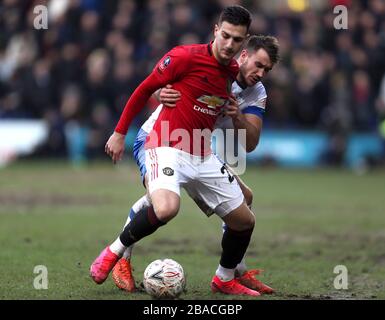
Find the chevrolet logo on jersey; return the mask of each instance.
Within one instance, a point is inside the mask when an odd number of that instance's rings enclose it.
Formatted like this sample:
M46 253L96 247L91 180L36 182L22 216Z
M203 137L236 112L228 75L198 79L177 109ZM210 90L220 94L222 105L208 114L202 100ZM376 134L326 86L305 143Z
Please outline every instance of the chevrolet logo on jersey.
M200 102L206 104L209 108L214 109L215 109L218 107L224 106L224 105L226 102L226 100L216 96L212 96L204 95L196 99Z

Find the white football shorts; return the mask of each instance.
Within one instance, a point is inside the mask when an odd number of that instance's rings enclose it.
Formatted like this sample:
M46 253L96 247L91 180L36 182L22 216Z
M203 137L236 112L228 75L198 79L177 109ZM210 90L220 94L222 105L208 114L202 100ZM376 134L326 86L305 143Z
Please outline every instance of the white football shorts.
M244 197L242 192L235 177L227 170L226 165L222 162L213 154L204 157L196 156L174 148L168 147L158 147L153 149L147 149L145 159L148 182L148 187L150 195L156 190L161 189L166 189L172 191L180 196L180 188L183 187L204 213L209 216L215 213L219 216L223 217L241 205L244 201Z

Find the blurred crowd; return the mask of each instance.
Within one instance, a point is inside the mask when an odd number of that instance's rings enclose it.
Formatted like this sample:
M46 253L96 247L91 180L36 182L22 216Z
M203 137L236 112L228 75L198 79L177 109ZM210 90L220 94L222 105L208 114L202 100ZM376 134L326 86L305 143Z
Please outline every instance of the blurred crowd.
M0 119L19 118L45 119L49 125L49 141L38 151L44 156L78 155L92 159L103 154L105 142L112 131L129 96L152 69L156 62L174 45L209 42L212 38L213 27L223 6L240 3L253 13L252 34L271 34L279 39L282 59L265 81L268 97L265 127L278 128L315 128L328 131L335 140L330 147L343 150L344 136L352 131L376 131L385 117L385 0L330 0L304 11L291 10L284 1L269 10L262 4L266 1L180 0L52 0L42 1L24 0L2 0L0 6ZM35 30L33 8L40 3L48 7L48 30ZM348 7L348 30L336 30L333 23L336 17L332 9L340 3ZM132 132L136 130L157 104L154 99L135 121Z

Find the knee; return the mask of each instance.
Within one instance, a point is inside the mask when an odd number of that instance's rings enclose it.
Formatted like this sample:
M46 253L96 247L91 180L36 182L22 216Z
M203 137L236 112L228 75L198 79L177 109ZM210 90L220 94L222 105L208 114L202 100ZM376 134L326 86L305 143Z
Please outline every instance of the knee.
M234 216L230 219L226 219L225 222L228 227L234 230L239 231L244 231L249 230L254 228L255 222L255 217L253 213L246 207L248 213L246 214L239 215L236 217Z
M158 219L163 222L167 222L174 218L177 214L179 210L179 206L176 204L164 202L156 206L154 206L154 211Z
M254 214L250 211L250 214L246 217L245 218L243 222L242 229L245 230L253 229L255 225L255 218Z
M243 193L247 206L251 207L253 200L253 193L251 189L247 187L243 190Z

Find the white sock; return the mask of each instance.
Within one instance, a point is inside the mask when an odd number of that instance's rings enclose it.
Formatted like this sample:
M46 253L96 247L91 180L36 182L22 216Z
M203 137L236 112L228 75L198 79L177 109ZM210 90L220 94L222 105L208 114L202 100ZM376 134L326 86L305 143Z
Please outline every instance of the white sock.
M148 195L145 195L139 199L132 207L126 221L125 225L124 225L123 229L130 223L131 219L130 214L131 214L131 210L136 214L137 213L142 209L150 207L151 204L147 196ZM133 247L135 245L132 245L126 249L123 254L123 258L125 258L128 262L131 258Z
M127 247L123 245L121 241L119 236L109 247L111 251L121 257L126 249L127 249Z
M236 267L236 271L240 276L244 274L247 270L247 267L245 261L245 256L241 261Z
M129 246L126 250L125 250L123 254L123 258L128 261L130 261L133 248L134 245Z
M229 281L233 279L234 279L234 275L235 269L231 269L225 268L220 265L219 265L216 271L216 275L221 279L219 280L225 281Z

